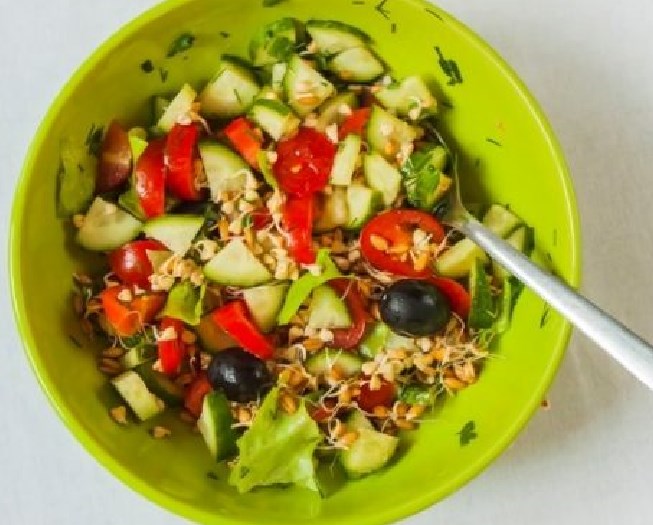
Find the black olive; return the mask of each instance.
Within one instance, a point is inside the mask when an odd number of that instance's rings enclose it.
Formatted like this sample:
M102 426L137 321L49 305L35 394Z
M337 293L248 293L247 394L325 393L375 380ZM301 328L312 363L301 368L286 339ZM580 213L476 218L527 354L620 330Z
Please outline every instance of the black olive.
M265 362L240 348L232 348L216 353L210 364L207 372L209 381L216 390L222 390L230 401L243 402L254 401L263 396L271 388L273 381Z
M381 299L380 306L381 317L393 332L412 337L421 337L434 335L446 325L451 315L451 308L447 298L433 285L425 281L415 280L400 280L386 289Z

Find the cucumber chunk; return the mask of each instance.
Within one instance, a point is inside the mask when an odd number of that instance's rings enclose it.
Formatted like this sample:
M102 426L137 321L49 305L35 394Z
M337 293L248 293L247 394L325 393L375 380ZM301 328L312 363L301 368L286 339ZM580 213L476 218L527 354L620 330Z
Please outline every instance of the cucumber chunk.
M519 226L506 240L507 243L525 255L529 256L533 246L533 239L532 230L526 226ZM500 283L505 281L510 277L510 273L506 270L497 262L492 261L493 274L497 282Z
M278 284L247 289L243 292L244 299L253 318L259 328L266 333L271 331L277 324L277 317L283 305L289 286L287 283Z
M368 359L373 359L379 353L384 350L391 333L390 328L384 322L378 322L361 343L359 350L362 356Z
M491 328L495 319L495 314L494 303L490 287L489 280L484 268L484 264L481 260L476 259L471 269L469 276L469 287L471 298L471 306L468 321L468 326L472 329L477 330Z
M359 105L357 95L352 91L346 91L327 100L319 109L318 121L316 127L320 131L324 131L329 125L336 124L340 125L347 117L351 110L357 109Z
M369 474L380 469L386 465L394 455L397 449L400 440L397 437L384 434L368 428L362 428L357 431L359 435L357 440L347 449L340 453L340 461L350 478L357 478Z
M147 362L137 367L133 370L140 376L147 387L152 393L163 401L169 406L180 406L183 404L184 394L183 388L164 374L153 369L151 362Z
M189 84L185 84L175 98L169 104L159 119L156 127L164 133L168 133L180 119L186 117L190 112L197 96L196 92Z
M238 346L238 344L212 320L211 314L203 317L197 329L197 334L202 348L208 352L214 353Z
M324 349L308 358L305 364L306 369L312 376L324 376L330 372L334 367L346 377L353 377L360 373L363 362L359 356L350 352L340 350Z
M92 202L95 191L97 165L97 159L90 154L85 148L74 147L68 139L61 142L61 164L58 176L58 186L57 191L58 213L59 217L68 217L86 211Z
M350 186L352 178L358 162L359 156L361 150L362 140L360 136L355 134L349 134L339 145L335 158L330 178L330 184L340 186Z
M317 329L332 329L347 328L351 326L352 320L347 306L344 300L328 285L323 285L314 290L310 301L308 326Z
M424 117L435 115L437 112L437 101L432 93L424 81L420 76L411 76L406 78L400 83L387 86L383 88L375 94L375 98L387 109L402 117L407 117L413 120L418 120Z
M218 284L241 287L253 287L270 281L273 277L266 267L259 261L240 239L234 239L215 256L204 268L204 273L208 279Z
M164 402L151 393L142 379L135 371L128 371L114 379L110 382L136 415L142 421L147 420L161 413L165 408Z
M253 64L258 67L272 65L278 62L286 60L289 56L293 54L298 38L298 29L301 27L298 21L293 18L285 17L262 27L252 40L249 47L249 54Z
M438 257L435 266L437 272L442 276L457 279L467 276L471 272L476 260L480 260L482 264L486 264L489 260L484 251L469 239L462 239Z
M209 82L200 95L199 100L201 104L203 113L210 117L229 119L246 113L259 92L259 86L252 72L238 59L224 55L218 72L214 79Z
M414 141L418 138L418 131L412 126L377 105L373 105L366 132L367 141L371 148L372 148L388 159L394 159L399 152L412 145Z
M316 232L324 232L332 230L345 225L349 220L349 214L347 198L347 189L340 187L335 187L330 195L323 196L321 201L318 201L319 211L314 226Z
M368 418L359 410L356 410L347 417L346 421L346 425L349 430L359 431L362 430L374 430L374 427Z
M366 154L363 163L366 182L369 187L381 193L383 198L383 203L385 207L390 207L398 197L401 187L402 178L397 168L392 165L381 155L377 153Z
M301 122L294 114L291 109L281 102L277 100L260 99L255 102L249 112L249 118L257 124L271 137L276 141L281 140L295 133L298 129Z
M483 223L487 228L498 236L504 238L516 229L521 224L521 220L509 210L503 206L495 204L493 204L483 218Z
M130 349L121 359L121 363L124 368L128 370L133 369L149 361L152 361L157 358L158 352L157 348L155 344L142 344Z
M303 117L317 108L334 93L335 89L332 83L330 82L316 70L298 56L294 55L289 61L288 68L284 81L284 85L287 99L289 104L299 116Z
M271 75L271 87L274 92L279 96L283 94L283 84L286 74L288 66L284 61L283 63L277 63L272 66Z
M198 421L198 428L203 437L209 451L214 460L219 461L226 459L233 456L237 453L237 448L236 444L237 438L236 432L232 428L234 422L231 412L230 404L223 392L212 392L204 397L201 415Z
M349 218L345 228L349 230L359 230L379 211L383 208L383 194L379 191L357 184L352 184L347 189L347 199Z
M125 211L119 208L114 204L97 197L91 206L77 235L77 242L83 247L92 251L110 251L120 247L136 238L140 233L143 226L141 222Z
M154 219L147 222L143 228L143 231L147 237L151 238L160 242L176 254L185 255L191 247L194 240L199 233L204 223L205 219L201 216L187 215L166 215Z
M364 32L357 28L339 21L319 20L311 20L306 23L306 28L311 37L318 52L327 56L337 54L352 48L363 47L372 41L370 37Z
M212 200L218 202L223 192L236 192L243 191L246 185L247 177L251 172L250 168L241 157L226 146L217 142L205 140L200 143L198 147L203 163L210 189Z
M330 70L334 72L341 80L348 82L356 82L367 83L375 80L385 73L385 65L366 47L355 47L342 52L335 56L328 64Z

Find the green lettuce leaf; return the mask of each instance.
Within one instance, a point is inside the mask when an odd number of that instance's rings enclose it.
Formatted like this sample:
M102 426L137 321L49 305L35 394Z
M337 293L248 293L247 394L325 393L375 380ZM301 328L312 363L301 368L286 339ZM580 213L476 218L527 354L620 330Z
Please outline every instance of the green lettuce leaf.
M321 439L319 428L315 422L309 415L303 400L295 413L290 415L278 408L279 388L274 388L266 397L252 425L238 441L240 456L230 475L229 483L237 488L240 493L248 492L255 487L282 484L293 484L314 491L319 491L315 472L314 452Z
M171 317L182 321L191 326L196 326L200 324L203 311L203 300L205 292L205 286L197 287L187 280L177 284L170 290L165 307L161 315L164 317Z
M341 273L335 264L332 260L328 249L322 249L318 251L317 259L317 263L322 269L321 275L317 276L307 272L297 280L293 282L288 292L283 306L278 316L278 324L282 326L288 324L314 289L334 279L342 277Z

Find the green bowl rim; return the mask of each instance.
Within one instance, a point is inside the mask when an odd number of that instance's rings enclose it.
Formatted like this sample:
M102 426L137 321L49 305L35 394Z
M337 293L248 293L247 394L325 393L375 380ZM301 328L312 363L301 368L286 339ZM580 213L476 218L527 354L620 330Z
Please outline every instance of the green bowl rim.
M33 337L21 292L23 277L20 261L20 221L26 206L30 176L39 151L48 136L48 132L60 108L69 95L106 55L110 54L124 37L137 31L173 8L178 8L195 0L167 0L141 14L123 26L96 49L77 70L61 90L41 123L28 151L17 187L11 218L9 241L10 286L15 318L29 362L41 386L56 412L73 435L98 462L129 487L167 510L189 519L204 522L215 520L216 516L164 493L140 479L137 473L115 461L92 436L82 423L78 421L67 407L44 368ZM358 525L378 525L406 518L432 505L452 493L481 472L502 452L510 445L540 405L541 400L551 384L562 359L571 335L571 325L565 321L554 346L553 358L544 372L540 384L534 385L533 394L523 408L521 413L501 439L492 444L480 458L463 468L442 488L425 491L403 505L358 520ZM437 8L442 17L458 31L466 35L474 44L512 83L516 91L523 99L546 136L560 176L567 206L567 216L571 225L571 273L568 284L575 287L580 285L581 263L581 233L576 199L572 181L561 148L549 123L535 99L513 70L483 39L461 22L438 6L422 0L403 0L410 4ZM252 522L243 519L220 518L220 522L226 525L241 525Z

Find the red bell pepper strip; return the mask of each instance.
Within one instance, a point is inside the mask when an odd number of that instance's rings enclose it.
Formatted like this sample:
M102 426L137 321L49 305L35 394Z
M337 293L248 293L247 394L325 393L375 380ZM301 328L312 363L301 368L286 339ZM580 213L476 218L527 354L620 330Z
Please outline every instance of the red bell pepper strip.
M454 280L434 275L431 275L425 279L437 287L448 300L450 304L452 311L466 321L471 307L471 300L470 295L463 285Z
M122 292L127 292L133 297L132 288L125 286L115 286L107 289L101 293L100 298L106 319L119 337L131 337L141 330L144 324L149 324L165 305L166 298L165 294L146 294L135 298L127 302L118 299Z
M246 303L242 300L235 300L214 311L211 315L215 323L247 351L264 360L272 358L274 353L274 346L258 329L249 312Z
M166 155L168 170L166 181L166 186L172 194L182 200L189 201L197 201L201 199L201 192L196 183L195 161L196 157L196 147L200 132L196 124L184 125L176 124L169 133L166 145Z
M357 289L355 281L347 279L337 279L329 282L329 285L345 300L352 319L352 326L348 328L333 330L334 337L333 342L333 347L341 349L353 349L359 344L365 334L370 317L361 295Z
M363 382L360 389L360 394L357 400L358 406L363 410L369 413L373 412L375 407L382 406L387 407L391 407L396 396L396 390L393 384L381 378L381 387L377 390L372 390L370 386L369 382Z
M282 224L288 239L288 245L290 254L298 263L305 264L314 264L316 260L316 253L314 249L312 239L314 212L314 199L311 195L301 197L289 195L285 203L282 212Z
M176 319L165 317L160 324L160 331L163 332L171 328L175 331L175 339L158 340L158 355L161 365L162 370L166 375L173 376L179 373L183 360L186 355L186 350L185 345L182 340L182 336L184 328L184 323Z
M262 148L263 140L261 135L257 134L255 129L251 123L244 117L240 117L230 123L224 130L226 136L234 148L247 162L252 167L257 170L259 169L258 155Z
M202 411L204 398L214 389L212 387L205 372L201 372L187 388L184 397L184 406L191 414L197 418L199 418Z

